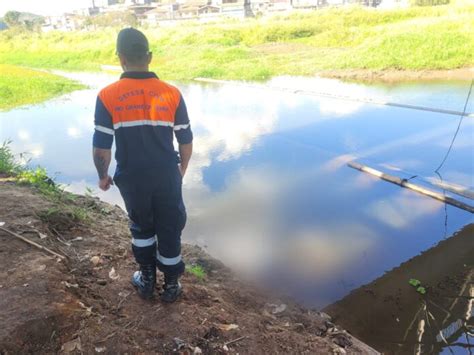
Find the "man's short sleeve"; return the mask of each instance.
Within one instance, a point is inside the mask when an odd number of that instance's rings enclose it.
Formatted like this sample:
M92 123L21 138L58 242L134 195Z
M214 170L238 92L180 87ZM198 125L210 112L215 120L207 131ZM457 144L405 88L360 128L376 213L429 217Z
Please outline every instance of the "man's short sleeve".
M180 97L180 101L175 113L174 128L174 132L177 140L179 144L190 144L193 140L193 135L191 129L190 123L186 106L185 102L181 94Z
M106 149L111 149L113 143L114 131L112 120L112 118L110 114L104 105L100 97L97 97L96 103L95 114L95 129L93 137L93 146L97 148Z

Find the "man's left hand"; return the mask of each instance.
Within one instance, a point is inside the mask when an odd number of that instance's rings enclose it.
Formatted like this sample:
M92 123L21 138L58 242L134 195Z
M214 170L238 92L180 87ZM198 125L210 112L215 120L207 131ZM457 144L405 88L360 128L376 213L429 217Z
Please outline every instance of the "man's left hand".
M182 166L184 165L180 164L178 165L180 173L183 178L186 172L186 168Z

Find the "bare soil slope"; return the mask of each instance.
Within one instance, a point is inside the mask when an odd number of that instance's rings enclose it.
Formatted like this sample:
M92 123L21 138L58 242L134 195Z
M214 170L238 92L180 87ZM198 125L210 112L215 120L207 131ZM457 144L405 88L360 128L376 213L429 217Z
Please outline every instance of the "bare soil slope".
M203 280L187 272L183 279L185 290L181 301L171 305L162 304L158 299L150 302L141 301L128 280L136 266L130 252L127 219L122 210L89 197L77 196L72 205L90 210L87 222L76 222L31 188L17 185L4 179L0 184L0 222L5 222L4 227L68 257L62 261L0 230L0 354L29 353L170 353L177 352L185 354L204 353L272 354L281 353L371 353L370 349L335 326L322 314L304 309L290 302L265 297L253 288L237 279L224 265L208 256L200 248L185 245L183 253L188 264L200 265L207 271Z

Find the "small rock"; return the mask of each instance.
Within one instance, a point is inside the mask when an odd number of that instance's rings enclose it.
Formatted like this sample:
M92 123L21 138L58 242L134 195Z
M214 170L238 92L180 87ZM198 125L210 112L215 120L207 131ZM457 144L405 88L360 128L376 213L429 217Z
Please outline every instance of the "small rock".
M186 345L186 343L182 340L179 338L176 337L172 340L174 340L176 347L177 345L177 350L179 350L183 349Z
M61 283L65 285L68 288L77 288L79 287L78 284L72 284L66 281L62 281Z
M198 347L197 346L194 348L193 355L202 354L202 350Z
M66 353L70 353L76 350L83 352L82 351L82 347L80 338L76 338L62 345L61 350Z
M218 325L218 328L224 331L228 331L236 329L237 329L240 327L236 324L220 324L222 325Z
M107 284L107 280L103 279L99 279L95 282L98 284L102 286L105 286Z
M333 354L340 354L342 355L347 353L345 349L341 348L335 348L337 349L333 349Z
M330 321L331 321L332 318L327 313L323 312L318 312L319 316L325 320Z
M294 325L294 329L299 332L301 332L305 330L305 328L303 324L301 323L297 323Z
M92 256L90 260L93 265L96 266L100 264L101 262L101 258L98 256Z
M223 350L227 352L228 350L229 352L229 349L227 345L224 345L223 348Z
M106 351L106 347L95 347L95 351L98 353L101 353Z
M30 284L27 283L23 284L23 287L28 287L29 285Z
M278 314L283 312L287 309L287 305L285 304L281 304L279 305L274 305L273 304L274 308L272 311L273 314Z
M218 339L220 337L221 333L220 329L214 326L211 326L204 336L205 339L210 340Z
M116 280L120 278L120 277L116 272L114 267L112 267L109 273L109 278L113 280Z
M333 338L333 342L343 348L346 348L352 345L352 341L344 334L338 334Z
M80 302L78 302L81 307L82 308L86 311L85 314L87 317L91 315L92 313L92 306L90 307L88 307L83 303L79 301Z

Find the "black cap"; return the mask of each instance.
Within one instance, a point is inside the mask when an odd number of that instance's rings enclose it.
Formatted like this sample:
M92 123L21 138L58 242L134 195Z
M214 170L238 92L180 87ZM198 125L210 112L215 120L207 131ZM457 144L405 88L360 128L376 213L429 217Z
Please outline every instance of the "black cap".
M117 52L125 55L140 56L149 53L149 46L148 41L144 34L136 29L132 28L125 28L120 31L117 38L117 44L116 46Z

